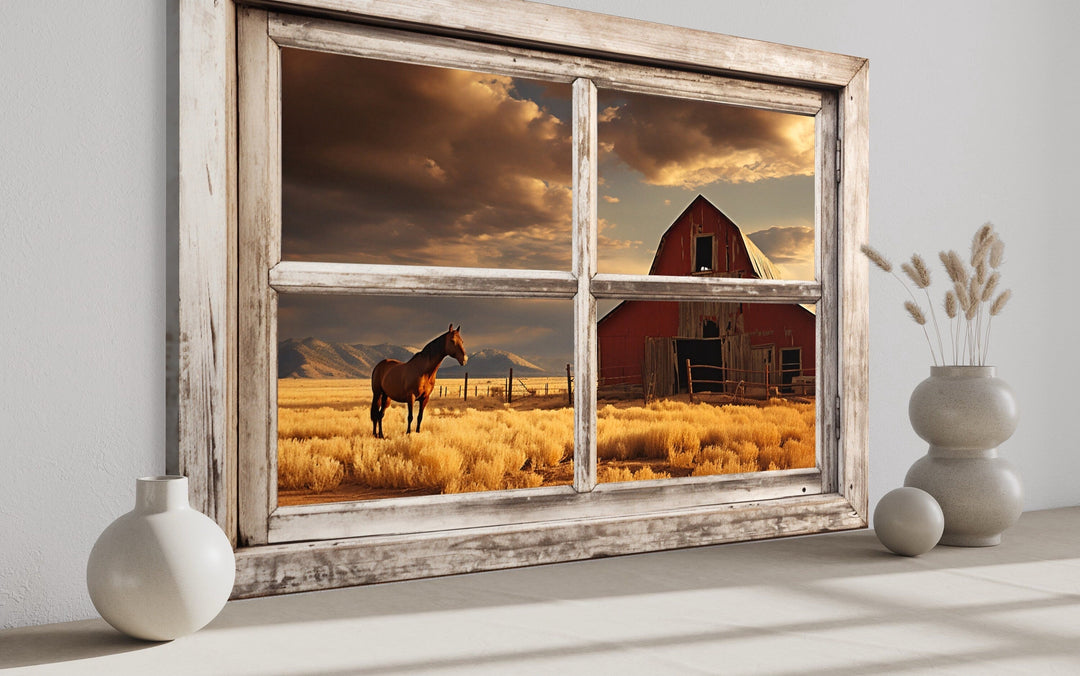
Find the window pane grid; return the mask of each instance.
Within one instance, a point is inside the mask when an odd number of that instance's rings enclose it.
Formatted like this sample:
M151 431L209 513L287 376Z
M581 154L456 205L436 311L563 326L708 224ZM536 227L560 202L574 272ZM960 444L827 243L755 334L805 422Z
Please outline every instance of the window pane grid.
M648 492L653 486L605 485L592 496L587 494L597 488L596 427L597 368L596 299L711 301L814 304L823 300L823 282L818 281L646 275L597 274L596 241L600 226L596 215L597 183L597 85L613 89L813 115L821 109L822 92L753 83L744 92L736 80L743 99L723 93L723 79L700 75L702 92L673 92L667 86L684 86L698 75L678 73L666 83L644 66L636 76L620 81L620 75L595 74L595 78L574 80L573 177L573 264L569 271L336 263L320 261L284 261L268 267L266 280L273 294L362 294L575 299L574 329L575 490L582 500L599 499L601 492L619 491ZM271 515L274 542L302 539L307 527L296 521L315 515L302 508L283 508ZM797 470L812 486L801 484L799 494L812 494L823 489L819 469ZM695 477L684 485L708 490L713 485L742 481L730 476ZM315 511L364 513L369 505L348 503ZM656 482L665 494L683 485L679 480ZM821 435L817 442L832 448L818 457L835 451L835 443ZM820 237L835 227L831 221L814 231ZM751 480L759 489L770 483L766 476ZM460 500L461 507L484 500L478 496ZM517 76L515 67L490 70ZM819 423L824 422L828 410L824 404L819 410ZM289 40L293 45L313 48L302 40ZM539 76L565 81L550 71ZM352 529L345 532L324 537L348 537ZM687 496L687 506L702 498ZM636 68L617 63L614 70ZM517 496L506 494L498 498L513 501ZM348 49L326 49L358 55ZM552 493L566 500L563 490ZM721 82L717 93L712 93L717 80ZM785 487L776 497L789 494ZM819 182L829 175L822 171ZM431 63L428 58L414 63Z

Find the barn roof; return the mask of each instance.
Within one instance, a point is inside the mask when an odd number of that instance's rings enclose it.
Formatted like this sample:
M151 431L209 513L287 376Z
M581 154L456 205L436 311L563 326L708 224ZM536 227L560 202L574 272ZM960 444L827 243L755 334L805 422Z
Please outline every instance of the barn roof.
M749 256L755 272L758 278L776 280L782 279L780 272L768 257L758 246L735 225L737 231L738 231Z
M783 278L779 270L763 251L725 214L709 200L699 193L687 206L665 231L661 238L656 250L649 274L653 274L667 238L675 227L699 200L704 202L711 208L723 215L732 225L742 240L749 257L756 276L761 279L779 280ZM624 305L628 301L622 301L599 318L600 323ZM816 306L808 304L798 304L812 314L816 314Z
M702 201L730 222L742 240L752 264L756 278L778 280L783 278L779 270L757 245L725 214L709 200L699 193L672 223L662 236L656 250L649 274L654 274L655 268L668 236L698 201Z

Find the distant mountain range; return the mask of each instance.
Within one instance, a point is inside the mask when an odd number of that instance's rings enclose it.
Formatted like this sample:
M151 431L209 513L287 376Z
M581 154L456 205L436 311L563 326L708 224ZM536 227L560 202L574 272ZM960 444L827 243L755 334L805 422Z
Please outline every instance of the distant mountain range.
M355 378L368 377L376 364L387 357L405 361L412 357L416 351L408 347L385 344L375 345L332 343L309 337L301 339L287 339L280 342L278 348L278 366L279 378Z
M439 371L439 375L451 378L462 378L467 371L471 377L483 378L494 377L505 377L508 373L510 368L513 368L515 376L535 376L548 375L547 370L516 354L507 351L491 348L486 348L468 354L468 361L466 366L461 366L454 360L448 360L444 362Z
M278 366L279 378L367 378L376 364L387 358L408 361L420 348L387 344L373 345L341 343L333 343L310 337L301 339L289 338L278 343ZM467 371L471 378L505 377L512 367L516 376L533 376L552 375L548 370L519 355L504 350L485 348L468 354L468 364L463 367L451 358L444 361L439 370L440 377L461 378Z

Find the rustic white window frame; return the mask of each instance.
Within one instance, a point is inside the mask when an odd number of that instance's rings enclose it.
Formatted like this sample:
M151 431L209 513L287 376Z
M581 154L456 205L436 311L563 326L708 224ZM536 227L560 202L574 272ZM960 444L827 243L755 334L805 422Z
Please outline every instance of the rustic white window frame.
M487 0L286 0L242 4L182 0L180 8L180 285L180 468L191 480L194 504L216 519L238 545L237 598L633 552L863 527L867 514L866 335L866 264L856 249L867 231L867 62L861 59L523 2ZM276 506L275 298L277 293L366 293L573 298L576 327L575 486L294 507ZM278 51L282 45L573 83L574 98L574 257L569 271L439 269L280 261L280 159ZM597 485L595 443L595 299L690 300L818 304L818 468L785 472ZM596 86L816 115L817 282L597 274L596 269Z

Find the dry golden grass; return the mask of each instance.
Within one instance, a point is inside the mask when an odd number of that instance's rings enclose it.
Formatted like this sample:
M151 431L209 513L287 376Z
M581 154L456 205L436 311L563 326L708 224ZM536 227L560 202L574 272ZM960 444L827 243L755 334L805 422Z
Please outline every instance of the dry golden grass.
M496 398L434 399L425 412L422 432L405 435L405 405L393 404L386 412L383 427L389 438L377 439L371 433L369 387L365 381L282 380L279 385L278 444L279 488L320 492L336 488L344 481L375 489L422 489L436 494L537 487L555 475L572 476L573 413L561 397L536 397L508 406ZM815 406L775 399L764 405L722 405L665 400L644 405L603 405L598 412L598 479L603 482L625 481L810 467L815 465Z
M605 466L601 465L598 469L598 481L604 483L608 483L634 481L671 478L671 474L664 472L655 472L651 467L647 466L634 470L625 467L611 466Z
M732 473L812 467L815 463L815 404L773 399L764 406L696 404L670 400L655 401L647 406L621 409L609 405L601 408L598 414L597 452L600 460L665 460L670 467L690 469L694 476L724 473Z
M315 492L321 492L335 488L341 484L344 478L344 466L340 461L319 452L316 447L323 440L313 439L297 440L292 438L288 444L278 443L278 477L279 487L286 489L305 488Z
M297 457L324 458L349 468L351 480L371 487L394 489L423 488L442 493L452 493L541 486L544 477L534 471L553 467L572 455L572 411L568 408L549 410L459 410L428 407L421 433L405 434L405 410L402 405L387 409L384 428L390 438L377 440L372 434L368 408L352 408L341 410L323 407L312 410L299 408L278 410L279 487L299 487L313 470L303 464Z

